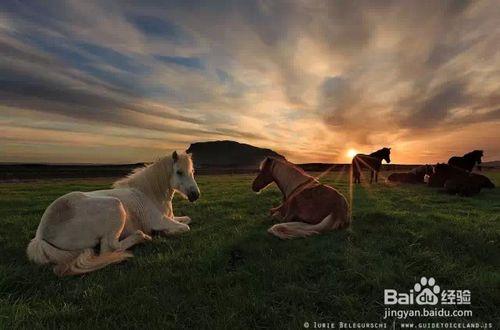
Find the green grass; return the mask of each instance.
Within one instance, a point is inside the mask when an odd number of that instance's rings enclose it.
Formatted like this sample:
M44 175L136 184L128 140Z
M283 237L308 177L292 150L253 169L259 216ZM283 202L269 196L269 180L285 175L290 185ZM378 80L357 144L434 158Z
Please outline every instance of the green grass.
M462 320L499 323L500 285L500 189L486 190L471 198L449 196L423 186L392 186L382 183L371 186L356 186L354 190L353 223L351 229L305 239L285 241L269 236L266 231L271 224L267 210L280 201L280 193L273 187L256 196L250 189L252 176L245 175L203 176L197 178L203 197L194 204L176 199L174 209L178 215L185 214L192 217L191 232L178 237L156 238L154 242L134 248L135 259L82 277L56 278L49 267L39 267L28 262L25 256L26 245L34 234L44 209L58 196L73 190L87 191L109 187L109 180L56 180L27 183L0 184L0 328L50 327L67 328L108 328L112 327L147 328L302 328L303 322L380 321L384 314L383 289L393 288L406 292L423 276L434 276L442 289L471 289L473 317ZM349 197L347 177L333 173L321 181L334 185ZM500 183L500 173L490 173L489 177ZM447 321L461 321L457 318Z

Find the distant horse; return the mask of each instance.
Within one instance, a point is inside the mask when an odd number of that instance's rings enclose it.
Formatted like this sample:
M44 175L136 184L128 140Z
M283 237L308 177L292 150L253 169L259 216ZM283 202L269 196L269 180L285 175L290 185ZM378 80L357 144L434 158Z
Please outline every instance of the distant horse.
M417 182L421 183L425 183L424 179L425 177L425 175L430 175L433 173L433 169L432 165L427 164L425 165L419 166L411 170L410 173L414 174Z
M496 187L495 186L493 182L487 177L483 175L475 173L472 173L470 174L474 181L478 183L481 187L482 188L492 189Z
M493 183L486 176L467 172L459 168L451 166L447 164L437 164L434 168L434 173L430 176L428 185L432 187L439 187L444 188L445 191L450 194L457 194L463 196L471 196L480 192L482 188L488 188L490 189L495 187Z
M450 179L460 178L469 174L462 169L455 167L443 163L439 163L434 166L433 173L430 175L428 184L430 187L443 188L446 181Z
M281 158L267 157L261 164L259 173L253 182L252 187L253 191L259 192L273 182L275 182L283 195L283 203L279 206L271 209L271 215L279 218L283 221L293 221L277 224L271 227L268 232L282 239L286 239L298 237L304 237L350 226L349 208L346 198L338 191L330 186L324 185L295 165Z
M492 183L490 179L483 175L472 173L470 174L465 171L466 175L461 176L452 178L446 181L444 185L445 191L450 194L457 194L461 196L471 196L480 192L482 188L492 189L496 186Z
M453 195L457 194L461 196L468 197L477 194L481 191L481 187L479 183L475 181L469 176L462 176L464 177L455 178L447 180L444 185L444 189L446 193Z
M352 171L353 175L354 183L360 183L360 178L361 170L368 168L370 171L370 183L372 183L375 175L375 182L378 182L378 173L381 166L382 160L384 160L388 163L390 163L390 148L385 147L381 149L368 155L364 154L358 154L353 158L352 163Z
M200 193L193 175L193 165L189 154L174 154L167 156L148 166L135 171L126 178L115 182L112 189L87 192L71 192L55 200L44 212L35 237L28 245L27 252L29 259L38 264L55 264L54 271L57 275L71 275L87 273L121 261L133 255L125 250L136 244L151 240L150 233L158 232L170 235L189 231L190 217L173 217L172 200L174 193L178 192L192 202L198 198ZM95 255L93 249L100 245L100 255Z
M409 183L414 184L418 183L417 178L417 177L414 173L408 172L397 172L389 175L387 179L388 181L392 182Z
M433 173L433 167L430 165L423 165L412 169L410 172L400 172L392 173L387 179L388 181L393 182L409 183L413 184L420 183L425 183L425 176Z
M460 168L466 171L471 172L476 163L480 165L482 160L481 160L484 155L483 150L475 150L466 154L461 157L457 156L454 156L449 159L448 164L455 167ZM479 171L480 170L480 166L478 166Z

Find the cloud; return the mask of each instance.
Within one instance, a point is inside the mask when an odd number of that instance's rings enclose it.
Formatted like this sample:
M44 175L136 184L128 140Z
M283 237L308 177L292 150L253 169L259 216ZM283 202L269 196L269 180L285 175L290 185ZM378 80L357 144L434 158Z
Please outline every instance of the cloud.
M467 102L467 97L465 89L465 84L460 82L452 81L439 86L434 90L430 91L430 95L426 95L422 101L413 99L411 102L412 106L417 108L415 110L411 110L406 118L402 121L403 127L431 127L440 125L441 122L447 118L452 110L460 106L465 106Z
M10 124L23 129L21 110L39 122L39 116L58 117L56 126L82 133L91 131L104 139L108 136L94 131L90 127L109 127L117 135L123 134L123 154L130 134L145 146L150 136L167 141L155 147L174 148L185 142L212 139L233 139L285 151L291 159L310 161L343 161L344 150L354 147L367 152L381 145L405 146L432 140L444 132L468 132L464 139L475 140L469 127L486 126L499 121L500 83L500 33L498 27L495 1L323 1L216 1L147 1L138 2L58 1L43 5L8 2L0 3L0 104L10 114L0 113L0 121L15 118ZM487 151L500 149L493 138Z

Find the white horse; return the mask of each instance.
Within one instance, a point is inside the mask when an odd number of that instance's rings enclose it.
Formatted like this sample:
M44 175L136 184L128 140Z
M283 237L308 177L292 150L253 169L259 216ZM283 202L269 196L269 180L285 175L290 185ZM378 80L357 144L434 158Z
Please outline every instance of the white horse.
M190 217L173 217L172 200L174 193L178 192L192 202L198 199L200 192L194 177L193 163L189 154L178 154L174 151L171 156L167 156L148 166L134 171L131 175L114 183L113 189L88 192L71 192L55 200L44 212L35 237L28 245L27 252L29 259L38 264L55 264L54 271L59 276L88 273L133 256L126 250L136 244L151 240L150 233L159 232L170 235L189 231ZM100 244L100 254L95 256L94 249Z

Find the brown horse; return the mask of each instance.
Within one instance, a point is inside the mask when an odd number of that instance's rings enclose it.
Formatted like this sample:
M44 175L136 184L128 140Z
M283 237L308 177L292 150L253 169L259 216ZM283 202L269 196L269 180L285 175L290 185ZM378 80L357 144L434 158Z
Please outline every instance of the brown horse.
M366 168L370 169L370 183L372 183L375 176L375 182L378 182L378 173L381 166L382 160L384 160L388 163L390 163L390 148L385 147L381 149L368 155L364 154L358 154L353 158L352 163L352 171L354 183L360 183L360 175L362 170Z
M261 163L259 174L252 183L252 191L259 192L273 182L275 182L283 195L283 203L279 206L271 209L271 215L280 218L284 221L292 221L278 224L271 227L268 232L280 238L285 239L299 237L304 237L346 227L350 225L349 208L346 198L338 191L330 186L324 185L295 165L283 159L268 157Z

